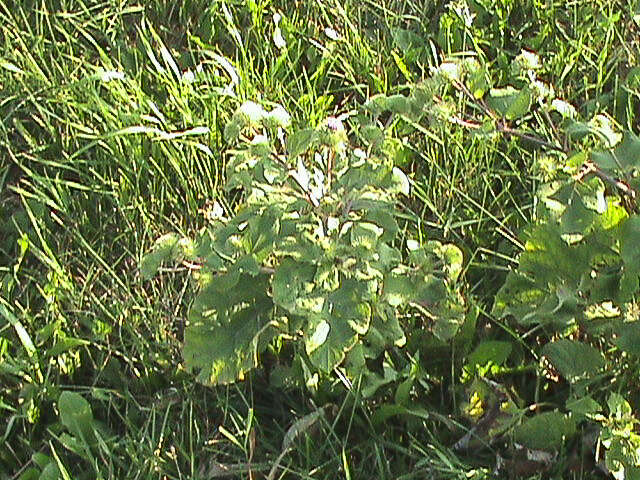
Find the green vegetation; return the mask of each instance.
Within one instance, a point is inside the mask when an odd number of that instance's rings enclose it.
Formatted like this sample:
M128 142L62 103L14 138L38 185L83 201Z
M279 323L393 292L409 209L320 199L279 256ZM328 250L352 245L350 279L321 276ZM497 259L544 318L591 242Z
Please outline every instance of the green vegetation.
M640 2L629 0L316 1L10 0L0 3L0 279L0 478L30 479L381 478L640 478L639 392L640 190Z

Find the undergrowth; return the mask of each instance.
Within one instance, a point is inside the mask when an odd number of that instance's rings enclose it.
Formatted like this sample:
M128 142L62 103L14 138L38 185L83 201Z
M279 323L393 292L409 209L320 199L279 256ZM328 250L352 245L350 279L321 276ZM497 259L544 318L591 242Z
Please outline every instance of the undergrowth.
M634 1L326 1L179 1L18 0L1 3L0 118L0 478L35 478L489 478L510 473L514 478L591 478L613 472L631 479L637 474L637 239L635 193L637 182L640 6ZM184 357L204 276L224 270L235 253L219 264L202 262L203 253L171 249L159 273L148 280L143 261L158 238L207 240L205 235L241 212L253 185L245 164L271 157L255 139L268 130L274 153L285 159L274 174L314 172L309 162L300 167L286 136L299 132L304 161L341 152L382 162L390 175L380 184L392 218L379 233L381 217L371 220L356 243L385 235L372 249L394 249L393 261L380 270L387 279L423 268L438 279L440 263L415 263L416 253L451 246L456 282L442 280L458 309L454 328L446 336L432 333L444 311L431 309L435 297L419 298L399 288L396 296L369 297L365 311L391 307L400 327L375 349L347 358L369 328L362 320L336 356L316 359L325 323L294 304L265 277L259 287L269 307L267 321L288 325L274 336L221 382L199 358L200 380L227 385L200 385L193 373L194 357ZM288 117L288 125L234 124L247 101L268 113L279 107ZM277 275L283 250L281 243L244 272ZM300 203L300 214L327 218L310 197ZM344 128L338 141L319 139L337 121ZM335 207L347 217L346 194L336 190ZM334 302L348 314L354 302ZM302 263L314 264L309 244Z

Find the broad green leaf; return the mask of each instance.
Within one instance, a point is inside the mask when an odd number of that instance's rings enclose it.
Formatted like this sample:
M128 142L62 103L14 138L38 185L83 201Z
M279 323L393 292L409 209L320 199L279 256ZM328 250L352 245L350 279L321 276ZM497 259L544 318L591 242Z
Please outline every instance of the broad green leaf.
M592 252L577 245L568 245L562 238L559 231L552 225L543 225L533 229L528 235L525 245L525 251L519 258L520 265L519 270L532 276L538 285L552 285L560 283L568 287L578 284L583 276L591 271L591 264Z
M20 480L37 480L41 479L41 472L37 469L33 467L31 467L24 470L17 479ZM56 479L57 480L58 477L55 477Z
M31 459L40 469L44 469L48 464L52 462L52 461L51 457L47 455L40 452L37 452L32 455Z
M308 339L306 343L307 354L311 354L325 343L331 329L330 324L325 320L319 317L319 322L315 324L311 328L308 333Z
M631 323L625 324L621 327L617 333L617 337L614 342L618 348L633 355L640 356L640 321L636 321Z
M402 28L392 28L390 31L391 37L396 48L403 52L409 50L413 48L421 48L424 44L424 38L421 36L410 30Z
M519 443L531 449L540 450L556 450L562 447L564 441L574 434L576 428L575 423L572 419L557 411L542 413L526 419L523 423L515 428L514 433L514 439Z
M577 415L591 415L600 412L602 408L598 403L589 396L585 396L574 400L567 401L566 406L567 410Z
M206 384L227 384L243 378L245 373L256 366L259 354L264 350L275 333L270 321L273 304L268 295L268 275L253 276L241 274L237 283L241 288L221 289L215 278L203 288L194 301L189 314L189 320L185 333L183 354L187 369L196 373L199 381Z
M372 223L364 222L357 222L350 230L350 236L351 244L354 248L361 247L370 250L374 249L377 246L378 240L384 231L382 228Z
M510 272L505 282L496 295L494 301L492 313L498 317L503 318L509 315L515 317L517 321L524 323L529 323L533 320L532 315L540 305L544 302L548 295L549 291L539 285L533 280L525 276L518 272Z
M309 323L305 331L305 346L307 354L313 365L322 372L329 373L344 360L346 352L354 346L357 340L357 336L355 332L348 323L348 311L343 317L342 312L336 311L329 316L319 315L313 315L309 317Z
M307 263L297 262L291 259L285 258L277 269L273 277L272 283L273 299L276 304L294 314L301 315L307 315L311 313L319 313L323 310L324 300L319 292L314 291L313 281L316 273L316 267Z
M372 397L378 389L395 381L398 379L398 372L392 367L385 366L383 375L377 373L366 369L362 373L361 380L361 395L366 398ZM356 378L360 378L359 374Z
M623 172L627 173L631 170L640 167L640 138L632 132L625 132L623 135L623 139L615 148L612 153L616 165L622 168Z
M577 195L569 204L560 218L560 230L562 234L585 233L587 230L593 223L596 217L595 211L586 208L581 198Z
M377 309L374 310L370 327L364 339L366 343L365 354L370 358L375 358L386 348L393 346L400 347L404 346L406 342L405 334L398 320L396 312L393 308L379 304Z
M600 351L593 347L584 343L567 339L562 339L546 344L542 352L556 369L566 378L571 381L577 378L596 374L604 365L604 359Z
M378 249L378 264L382 270L391 270L401 262L402 258L400 253L398 249L390 247L385 243L380 243Z
M513 120L521 117L528 113L531 106L532 98L531 92L527 87L520 92L518 96L515 100L509 107L509 108L505 114L505 117L510 120Z
M365 211L363 215L363 219L378 226L384 230L379 239L383 242L390 242L394 239L399 228L397 223L392 213L388 210L378 208ZM382 245L380 245L381 249Z
M591 153L591 159L598 167L607 172L614 172L622 170L623 173L628 174L634 169L640 168L640 138L632 132L625 132L620 143L613 149L601 151L596 151ZM614 177L618 176L613 174Z
M233 272L237 272L239 274L247 274L253 276L257 276L260 272L260 266L256 260L254 255L244 255L237 260L232 266L231 268Z
M209 285L209 289L215 289L217 294L225 294L235 288L240 280L241 276L241 270L233 268L230 272L217 274L211 281Z
M393 404L385 404L377 408L371 419L372 426L379 426L386 422L389 418L400 415L417 417L426 420L431 420L432 416L427 409L412 407L408 407L403 405Z
M446 286L443 280L432 275L428 275L420 279L416 278L415 277L413 290L411 298L412 301L428 309L430 309L446 299L448 294Z
M401 405L405 405L409 404L411 396L411 391L415 383L415 378L412 376L408 376L410 377L400 383L396 389L394 396L395 403Z
M508 119L513 120L521 117L528 112L531 104L531 93L529 89L518 90L510 86L503 88L497 88L491 89L487 102L489 106L499 114Z
M625 209L620 203L620 199L609 195L606 199L606 211L597 218L604 230L611 229L621 224L629 215Z
M623 396L616 392L612 392L609 396L607 401L607 405L609 410L609 415L614 418L618 420L630 420L633 412L629 403Z
M623 222L619 225L620 245L620 254L625 264L625 268L629 270L629 272L637 276L640 272L640 248L638 248L640 241L640 216L634 215Z
M463 253L459 248L452 244L439 244L437 241L434 247L434 251L441 260L443 264L442 269L447 275L447 278L452 281L456 281L461 273L463 264ZM429 246L434 245L430 241Z
M95 440L93 429L94 427L94 421L92 411L89 402L79 394L74 392L65 391L58 397L58 408L62 425L81 442L91 445Z
M407 177L402 170L397 167L393 167L391 174L391 184L390 193L401 193L409 197L410 190L410 186L409 181Z
M476 99L482 98L490 88L490 84L488 80L488 73L485 68L480 68L472 72L471 72L467 80L467 85L469 90Z
M394 137L386 136L382 145L382 149L383 154L391 163L397 167L404 167L411 163L414 156L406 140L402 140ZM391 186L398 185L395 179L391 178ZM379 187L387 189L385 183L378 184ZM396 191L395 189L390 191L392 193ZM374 184L379 182L373 181Z
M54 346L48 350L47 349L46 357L52 358L70 350L72 350L78 347L90 344L90 342L86 340L77 338L67 337L59 337Z
M402 276L390 274L385 278L384 283L383 298L393 307L397 307L401 305L407 305L413 298L416 286L412 279Z
M437 309L434 309L432 313L435 317L435 321L432 330L436 338L443 342L448 342L454 338L465 321L466 316L464 303L459 298L453 298L443 302L439 305Z
M283 212L277 207L267 208L261 215L255 216L249 220L249 233L248 237L250 244L249 249L257 258L259 262L264 261L271 252L280 232L280 222Z
M186 368L197 374L197 378L201 383L213 385L220 385L232 383L243 379L246 372L257 366L259 354L266 348L266 344L274 335L269 327L265 312L254 309L245 309L231 315L229 319L220 326L197 322L193 322L185 329L183 354Z
M143 257L140 268L141 275L144 280L148 280L156 274L163 262L174 259L180 239L178 235L171 233L162 236L156 240L151 251Z
M61 477L61 473L59 467L53 462L48 463L43 469L41 474L38 480L59 480Z
M613 155L612 151L608 150L609 151L595 151L591 153L590 157L594 164L604 171L613 171L617 169L621 166L619 163L617 158Z
M502 341L482 341L467 358L467 364L472 366L479 365L484 365L490 362L496 365L502 365L507 359L511 353L512 349L512 345L510 342Z
M299 155L303 154L313 145L316 140L316 133L314 129L304 129L296 131L287 137L287 148L289 155L289 159L294 160Z

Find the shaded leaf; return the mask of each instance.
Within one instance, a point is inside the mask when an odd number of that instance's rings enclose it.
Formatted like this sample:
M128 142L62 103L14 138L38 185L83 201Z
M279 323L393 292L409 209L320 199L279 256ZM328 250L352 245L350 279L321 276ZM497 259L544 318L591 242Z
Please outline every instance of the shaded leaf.
M141 275L144 280L148 280L156 274L163 262L173 259L180 237L175 234L171 233L162 236L156 240L151 251L143 257L140 268Z
M546 356L555 368L566 378L570 380L580 377L596 374L604 365L604 359L602 355L596 348L581 342L566 339L562 339L557 341L549 343L542 349L542 353Z
M634 355L640 356L640 321L636 321L631 323L623 325L620 329L614 342L617 347L624 351Z
M566 408L573 413L579 415L589 415L594 414L600 412L602 408L599 403L594 400L590 396L587 396L566 402Z
M491 89L487 102L489 106L499 114L507 119L512 120L521 117L527 113L530 107L531 101L531 93L529 89L518 90L510 86L503 88L497 88Z
M519 443L531 449L540 450L555 450L561 447L565 439L575 433L575 423L572 419L557 411L542 413L526 419L523 424L516 427L514 431L515 440Z
M430 420L432 417L428 410L420 408L413 408L402 405L394 404L386 404L380 406L375 412L371 418L371 422L373 426L379 426L386 422L389 418L400 415L412 416L420 418L424 420Z
M185 329L183 355L187 369L196 373L199 381L206 384L227 384L243 378L245 373L257 365L258 357L273 337L274 329L269 322L273 304L268 295L268 275L252 276L238 273L238 281L243 288L222 289L218 278L214 277L201 291L196 298L190 310L188 325Z
M475 349L467 358L467 364L472 365L484 365L491 362L497 365L502 365L507 359L511 353L512 349L512 345L510 342L502 341L483 341Z
M64 391L60 396L58 400L58 407L60 414L60 421L68 430L72 434L79 440L88 444L93 443L95 439L93 431L94 421L92 411L89 402L79 394L74 392Z
M291 160L295 159L299 155L306 152L314 144L317 135L314 129L302 129L290 134L287 139L287 149Z
M349 325L346 318L342 316L339 312L335 312L335 314L328 317L318 315L310 317L308 326L305 333L305 345L306 351L313 365L323 372L329 373L344 360L346 352L355 345L357 338L355 331Z

